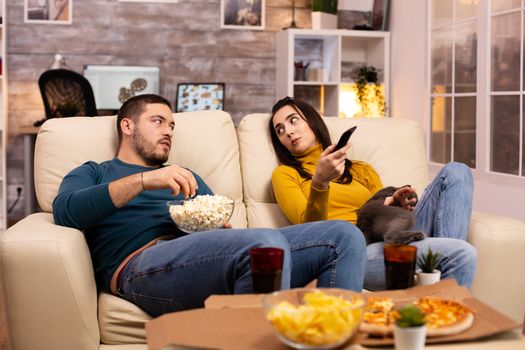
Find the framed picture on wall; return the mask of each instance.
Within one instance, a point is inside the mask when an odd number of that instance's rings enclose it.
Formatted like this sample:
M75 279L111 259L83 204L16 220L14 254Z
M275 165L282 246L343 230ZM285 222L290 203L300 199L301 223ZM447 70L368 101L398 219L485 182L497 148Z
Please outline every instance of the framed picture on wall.
M176 112L185 112L203 110L224 110L225 94L225 83L181 83L177 85Z
M133 2L150 3L176 3L179 1L177 0L117 0L120 2Z
M240 29L247 29L264 30L265 16L265 0L221 0L221 28Z
M374 0L373 4L372 15L372 28L375 30L383 31L387 30L388 20L388 8L389 0Z
M73 0L24 0L24 22L29 23L58 24L72 24L72 14Z

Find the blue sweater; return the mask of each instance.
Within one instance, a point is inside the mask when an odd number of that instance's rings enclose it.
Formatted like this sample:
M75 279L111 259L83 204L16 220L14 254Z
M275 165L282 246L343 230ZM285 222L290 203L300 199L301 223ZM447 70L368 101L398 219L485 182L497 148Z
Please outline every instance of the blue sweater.
M116 158L112 160L101 163L88 162L76 168L64 177L57 196L53 203L54 223L83 230L90 250L95 272L98 287L102 290L109 290L110 280L115 270L125 257L159 236L170 235L177 237L184 235L174 224L169 214L166 201L176 199L182 199L184 195L173 196L171 189L144 191L120 209L115 207L109 195L109 182L137 173L155 170L151 168L125 163ZM193 173L198 182L198 195L212 194L211 190L197 174Z

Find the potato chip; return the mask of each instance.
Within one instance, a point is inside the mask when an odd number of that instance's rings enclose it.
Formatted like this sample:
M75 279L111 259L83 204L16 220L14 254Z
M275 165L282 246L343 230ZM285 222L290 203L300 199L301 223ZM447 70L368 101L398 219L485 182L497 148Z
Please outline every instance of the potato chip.
M364 300L358 297L351 300L345 299L340 296L335 296L327 294L321 291L313 291L305 294L303 298L304 304L297 306L287 301L281 301L269 311L267 317L280 334L294 342L309 345L328 345L342 342L352 335L362 318L362 307L364 304Z

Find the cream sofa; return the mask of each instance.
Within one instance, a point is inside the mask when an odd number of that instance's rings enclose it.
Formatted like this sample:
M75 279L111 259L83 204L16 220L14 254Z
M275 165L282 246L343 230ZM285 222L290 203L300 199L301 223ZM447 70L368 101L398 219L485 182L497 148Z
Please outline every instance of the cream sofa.
M63 176L73 168L88 160L102 161L112 158L116 151L117 141L114 117L51 119L43 125L37 137L35 160L35 182L38 201L45 212L30 215L0 235L0 273L6 304L10 338L14 350L55 349L89 350L94 349L146 349L144 323L150 317L134 305L109 294L97 294L89 252L81 231L53 225L52 204ZM228 196L236 201L232 223L234 227L276 227L289 224L275 203L270 183L270 174L277 163L269 142L266 115L250 115L243 119L236 130L228 113L213 111L177 114L173 148L169 160L191 168L201 175L216 193ZM477 247L479 255L478 273L472 289L474 295L521 322L525 308L525 277L513 273L513 267L525 266L525 222L488 214L474 213L468 240ZM326 118L334 140L350 125L360 125L354 136L349 158L365 160L375 167L386 184L400 185L410 183L422 191L429 178L422 132L416 123L404 119L358 120Z

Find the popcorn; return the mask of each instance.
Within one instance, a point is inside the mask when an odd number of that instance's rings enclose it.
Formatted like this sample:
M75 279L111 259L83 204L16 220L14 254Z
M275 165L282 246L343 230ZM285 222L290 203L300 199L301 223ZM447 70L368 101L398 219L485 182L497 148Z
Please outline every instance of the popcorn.
M168 202L169 212L173 220L179 228L185 231L202 231L216 229L221 227L228 222L233 210L233 201L224 196L216 195L201 195L189 200L181 201L179 205L174 205L174 202Z

